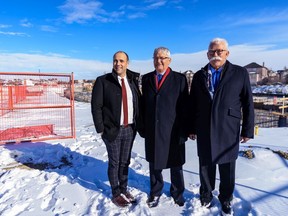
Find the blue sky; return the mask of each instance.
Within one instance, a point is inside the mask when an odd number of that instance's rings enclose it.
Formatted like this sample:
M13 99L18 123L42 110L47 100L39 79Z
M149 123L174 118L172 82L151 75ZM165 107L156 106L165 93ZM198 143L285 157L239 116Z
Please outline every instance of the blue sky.
M252 62L263 64L270 69L278 70L288 66L288 5L287 0L237 1L220 0L216 1L194 0L148 0L140 1L130 0L126 1L68 0L51 0L47 1L31 0L1 0L0 5L0 71L63 72L74 72L76 78L92 79L106 72L111 71L112 63L112 55L119 50L125 50L131 58L130 69L145 73L153 70L152 56L154 48L161 46L166 46L171 50L172 56L171 67L177 71L184 71L189 69L196 71L207 63L206 51L209 41L215 37L222 37L227 39L229 43L230 55L228 59L232 62L243 66Z

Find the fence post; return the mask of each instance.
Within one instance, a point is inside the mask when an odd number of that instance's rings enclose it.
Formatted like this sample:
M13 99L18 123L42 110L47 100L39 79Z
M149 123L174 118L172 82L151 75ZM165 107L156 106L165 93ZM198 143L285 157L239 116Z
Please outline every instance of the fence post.
M278 127L287 127L287 117L284 115L280 115L278 121Z
M279 127L287 127L287 116L285 114L285 108L287 108L288 106L284 104L286 103L285 102L288 98L285 98L285 96L283 96L282 101L282 106L278 107L281 109L282 109L281 115L279 115L278 126Z
M1 110L0 116L3 115L4 111L3 109L4 105L3 98L3 88L1 84L0 87L0 96L1 94L0 98Z
M259 126L257 125L255 125L255 127L254 134L257 135L258 135L259 130Z
M13 97L12 86L8 86L8 108L9 110L13 110Z

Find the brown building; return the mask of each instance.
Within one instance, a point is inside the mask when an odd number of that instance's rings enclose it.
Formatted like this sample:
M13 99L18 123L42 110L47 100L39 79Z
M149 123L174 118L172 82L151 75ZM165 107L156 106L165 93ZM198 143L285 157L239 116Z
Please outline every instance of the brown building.
M251 84L256 84L260 81L269 76L268 75L269 70L264 66L264 62L262 66L254 62L253 62L249 64L245 66L244 66L247 70L249 74Z

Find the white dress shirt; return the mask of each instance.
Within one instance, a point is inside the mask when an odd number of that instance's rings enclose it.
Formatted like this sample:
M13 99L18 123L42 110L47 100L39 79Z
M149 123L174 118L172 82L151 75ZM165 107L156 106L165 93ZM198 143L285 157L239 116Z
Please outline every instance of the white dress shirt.
M127 79L127 76L124 77L124 79L127 95L128 111L128 124L132 124L133 122L133 111L134 113L133 106L133 97L131 89ZM123 102L122 100L121 110L120 125L123 125L124 123L124 115L123 106ZM122 77L118 76L118 80L121 86L122 86L121 78Z

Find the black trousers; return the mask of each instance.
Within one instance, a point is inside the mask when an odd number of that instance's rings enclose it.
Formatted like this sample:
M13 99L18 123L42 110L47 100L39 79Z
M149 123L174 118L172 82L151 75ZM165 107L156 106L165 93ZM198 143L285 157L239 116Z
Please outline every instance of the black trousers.
M235 171L236 161L232 162L223 164L218 164L219 173L220 179L219 191L219 195L218 197L220 202L222 203L225 201L231 201L233 198L233 193L235 186ZM212 191L215 189L216 171L216 165L204 163L202 163L200 158L199 162L200 184L201 182L200 191L200 199L204 200L205 201L211 201L213 197Z
M179 167L174 167L170 168L170 176L171 180L170 193L172 197L176 200L177 200L183 197L183 195L185 188L184 183L183 170L182 166L177 166ZM150 196L159 196L162 194L162 190L164 186L163 176L162 173L162 169L154 169L154 165L153 163L149 163L150 177Z
M105 143L108 155L108 178L111 186L112 194L115 197L121 194L126 192L127 188L128 180L128 169L130 162L132 146L135 136L135 131L131 125L127 127L121 127L118 135L116 139L111 142L105 139L103 140Z

